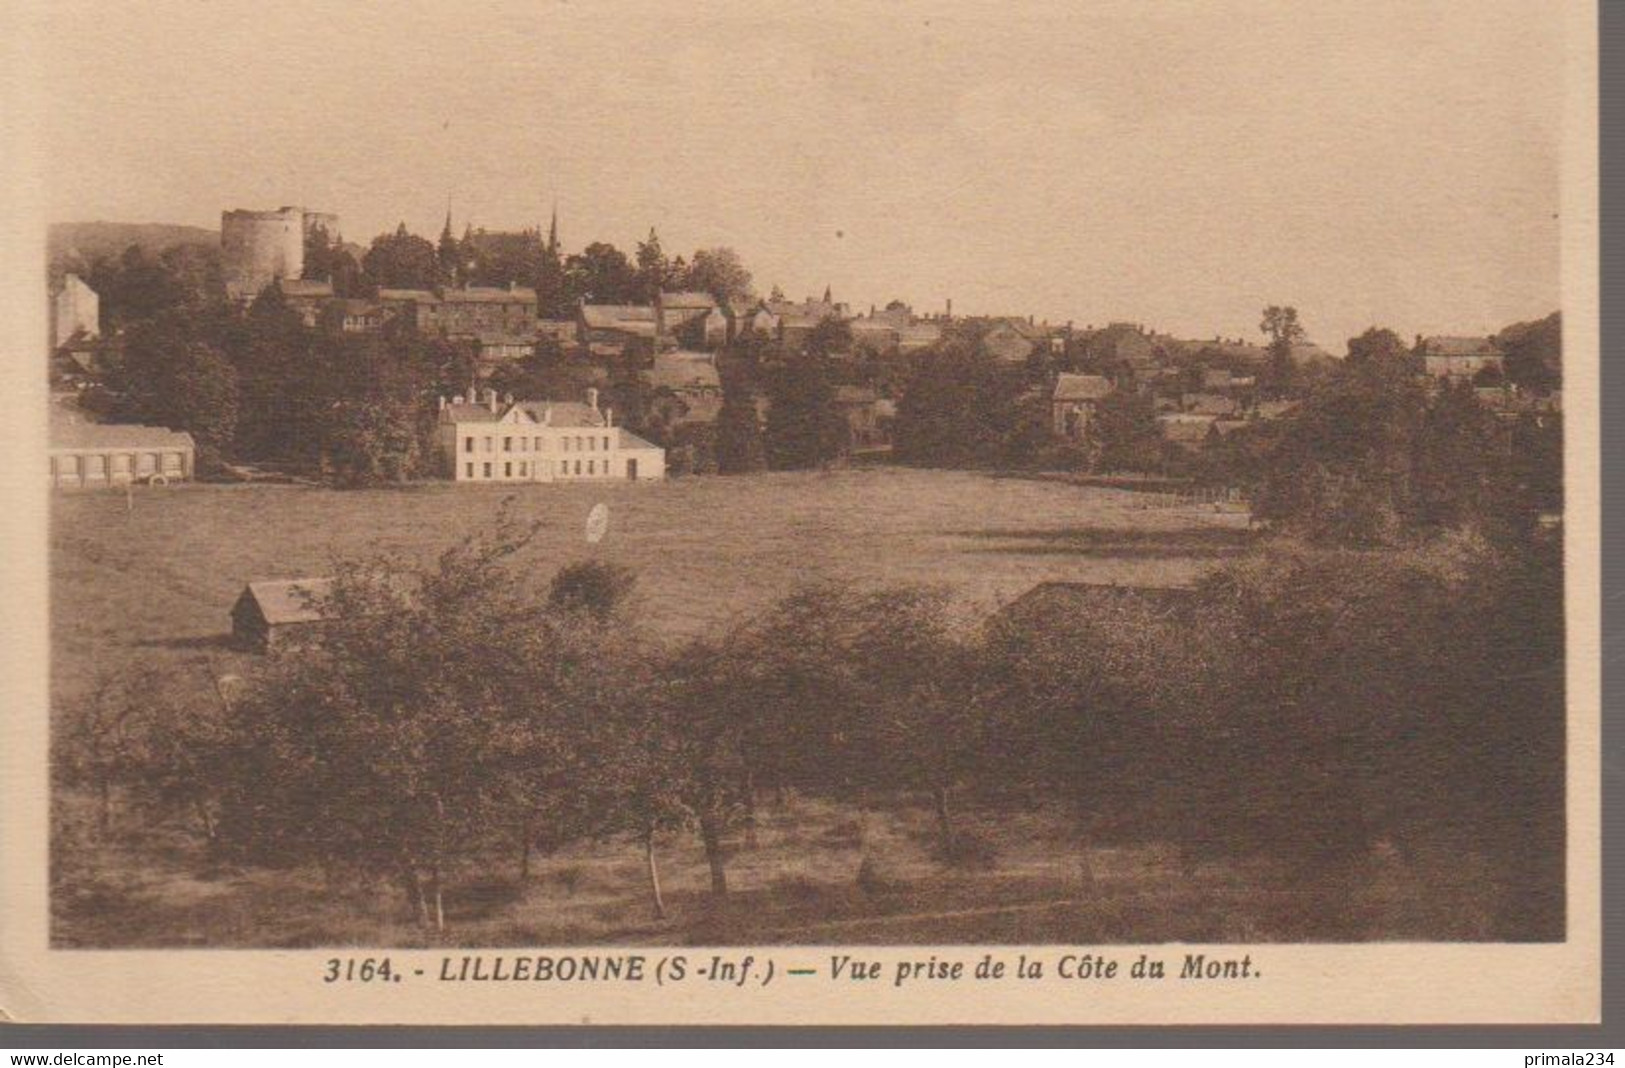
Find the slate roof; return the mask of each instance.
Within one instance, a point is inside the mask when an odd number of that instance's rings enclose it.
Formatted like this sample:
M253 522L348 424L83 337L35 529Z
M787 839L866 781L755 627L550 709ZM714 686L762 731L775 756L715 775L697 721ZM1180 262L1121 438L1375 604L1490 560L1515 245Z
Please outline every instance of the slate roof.
M604 305L586 304L580 308L581 319L589 329L611 329L634 332L636 324L647 324L647 330L652 331L656 316L654 306L642 305Z
M332 282L321 280L293 279L280 278L277 283L279 291L286 297L309 298L331 298L334 294Z
M379 288L378 293L378 300L388 302L439 303L440 299L434 292L426 289L394 288Z
M442 292L442 299L448 303L537 303L538 299L536 289L525 287L481 287L472 286L458 289L447 289Z
M1185 609L1193 602L1194 588L1187 586L1126 586L1111 584L1059 581L1046 581L1037 584L1001 609L997 618L1012 622L1035 618L1042 619L1060 615L1085 616L1126 608L1147 607L1171 613Z
M554 427L600 427L606 424L603 413L582 402L564 401L524 401L514 405L537 423L543 423L546 414L547 424Z
M721 389L720 375L711 354L685 351L656 354L652 367L646 374L653 389L665 388L677 391L688 389Z
M717 306L715 298L709 293L701 291L679 291L677 292L661 292L661 301L663 306L669 309L698 310L708 310Z
M1423 339L1422 348L1426 355L1453 356L1472 356L1499 355L1500 351L1490 337L1433 336Z
M1229 415L1237 410L1236 400L1223 395L1203 393L1195 393L1184 396L1185 409L1191 414L1221 416Z
M49 448L64 450L129 449L194 449L194 441L188 433L157 427L135 424L100 424L65 416L51 418L49 430Z
M291 580L262 580L248 583L239 600L249 599L257 605L259 611L268 624L277 625L318 622L330 617L321 604L332 592L334 581L330 578L308 578Z
M1055 402L1099 400L1113 391L1113 384L1103 376L1087 374L1063 373L1058 375L1052 397Z
M618 438L617 444L620 449L658 450L659 447L623 428L617 428Z

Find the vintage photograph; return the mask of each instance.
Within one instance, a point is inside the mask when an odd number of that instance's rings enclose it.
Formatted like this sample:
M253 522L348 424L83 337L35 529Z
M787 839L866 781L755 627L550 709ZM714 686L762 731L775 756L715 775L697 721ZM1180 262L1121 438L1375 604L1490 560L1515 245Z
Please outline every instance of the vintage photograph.
M107 5L76 0L39 9L49 334L24 354L49 379L49 946L52 951L635 946L1136 946L1172 943L1564 943L1569 935L1565 542L1563 163L1568 7L1543 0L1005 4L248 4Z

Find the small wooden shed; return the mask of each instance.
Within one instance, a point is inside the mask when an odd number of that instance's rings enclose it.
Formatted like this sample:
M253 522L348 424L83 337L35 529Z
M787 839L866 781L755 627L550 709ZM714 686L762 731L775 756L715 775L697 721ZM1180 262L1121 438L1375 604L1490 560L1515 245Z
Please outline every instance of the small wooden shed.
M307 578L291 580L267 580L248 583L231 609L233 641L238 647L248 651L269 652L312 637L331 618L328 604L333 584L330 578Z

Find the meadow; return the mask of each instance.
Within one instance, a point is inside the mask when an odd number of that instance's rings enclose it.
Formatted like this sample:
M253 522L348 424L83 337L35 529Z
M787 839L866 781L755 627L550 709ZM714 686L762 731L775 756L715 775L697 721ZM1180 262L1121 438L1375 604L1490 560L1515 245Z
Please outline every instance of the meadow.
M975 473L875 468L636 485L468 487L440 484L351 492L284 486L199 486L57 495L52 512L52 683L58 706L136 664L213 675L249 670L256 658L230 649L228 611L246 581L327 574L335 559L387 551L423 561L490 521L508 497L517 517L542 524L521 564L539 588L564 564L598 557L637 571L636 611L671 639L722 626L804 582L829 581L859 587L915 582L947 588L968 613L986 614L1043 581L1176 585L1247 549L1246 517L1210 508L1164 508L1125 490ZM1182 866L1170 849L1079 841L1071 814L1045 798L960 815L970 833L997 846L984 864L948 866L932 855L933 815L925 799L899 795L858 805L791 793L766 801L752 839L733 842L726 903L711 898L701 846L688 834L665 834L659 842L667 915L657 920L649 904L641 848L625 840L581 841L537 858L523 880L506 857L460 875L448 896L448 943L467 945L642 943L989 943L1306 940L1478 936L1473 872L1454 859L1368 857L1351 881L1328 885L1237 861ZM184 825L147 823L133 810L99 832L86 797L55 797L53 940L57 946L352 946L425 944L393 887L328 886L318 872L247 869L216 864ZM584 540L586 514L601 501L611 510L609 534L596 546Z
M463 536L491 523L507 498L519 519L542 524L521 564L541 587L565 563L596 558L624 565L638 573L636 611L659 631L676 637L699 633L766 605L799 583L826 581L861 587L913 583L945 587L972 612L987 613L1045 580L1169 586L1188 582L1214 562L1244 550L1245 518L1208 509L1154 509L1147 494L977 473L877 467L817 473L776 473L736 478L688 478L653 484L470 486L428 482L398 489L345 491L274 485L191 485L123 492L59 493L53 503L51 542L53 689L59 699L81 691L100 674L143 661L160 665L206 657L225 665L244 662L228 648L229 610L247 581L326 575L336 559L389 551L425 562ZM584 540L586 514L600 501L610 509L609 533L595 546Z

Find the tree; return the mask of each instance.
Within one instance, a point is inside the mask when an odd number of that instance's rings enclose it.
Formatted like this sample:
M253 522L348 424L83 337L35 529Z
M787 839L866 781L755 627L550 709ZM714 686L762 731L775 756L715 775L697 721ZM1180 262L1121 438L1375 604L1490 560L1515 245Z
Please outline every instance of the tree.
M636 583L636 573L621 565L592 560L567 565L556 573L549 585L548 604L563 613L582 614L598 623L608 623L622 610Z
M569 257L565 268L569 283L575 295L595 304L622 304L635 302L638 296L639 280L636 271L625 255L611 244L593 241L580 253Z
M755 393L746 376L739 373L724 373L722 377L723 398L715 426L716 439L715 444L718 472L725 475L752 473L766 468L767 460Z
M108 384L116 396L114 415L119 419L186 431L193 436L196 447L196 462L200 471L214 470L230 455L240 407L235 369L215 347L196 338L179 315L173 313L130 326Z
M437 247L426 239L408 232L402 222L394 233L377 236L361 261L366 284L375 287L426 289L444 282Z
M1004 368L982 350L974 338L955 335L916 356L898 408L894 430L894 448L899 459L914 466L969 467L1001 462L1019 422L1019 398L1023 388L1019 369Z
M834 402L834 391L827 359L809 355L776 365L768 375L769 407L764 441L769 466L776 470L806 469L827 465L843 454L847 441L847 426Z
M852 608L858 626L852 642L857 700L862 713L851 738L855 750L869 754L876 782L913 786L929 791L938 822L940 856L946 861L973 859L953 823L951 795L965 778L987 770L981 753L986 741L974 692L978 651L953 614L951 603L943 592L916 588L892 588L862 598Z
M324 226L318 224L306 232L302 278L331 282L336 297L347 298L359 296L363 288L360 265L337 235L330 235Z
M1270 305L1264 309L1259 329L1269 337L1267 362L1260 377L1260 388L1267 396L1284 398L1293 392L1298 380L1298 369L1293 357L1293 346L1304 338L1304 331L1299 321L1295 307Z
M1411 362L1411 352L1400 337L1392 330L1372 327L1359 336L1349 339L1347 347L1347 362L1350 366L1365 363L1386 363L1391 365L1406 366Z
M598 761L589 719L597 709L580 701L575 680L597 662L610 635L562 624L518 582L511 563L533 538L536 526L518 523L505 508L493 527L464 540L424 568L387 556L339 562L323 609L331 621L318 647L273 661L242 702L232 720L237 771L221 810L222 843L247 859L282 865L311 861L361 880L388 879L400 886L418 923L439 932L447 926L447 883L494 847L512 843L516 825L528 850L530 816L541 809L566 814L571 806L547 806ZM585 828L556 826L555 838L583 832Z
M1505 353L1504 366L1507 379L1517 386L1542 393L1562 387L1562 333L1561 312L1555 312L1545 318L1534 322L1516 324L1501 331L1496 339Z
M638 243L635 253L637 268L637 289L640 302L652 303L667 286L671 272L671 265L662 248L657 232L651 227L647 240Z
M1155 472L1162 468L1163 442L1156 420L1154 401L1150 395L1133 389L1120 389L1111 392L1097 403L1086 430L1086 437L1095 450L1095 469L1109 472L1122 471Z
M687 272L686 288L710 293L722 306L746 302L752 297L752 277L736 251L727 247L715 247L696 250Z

